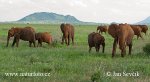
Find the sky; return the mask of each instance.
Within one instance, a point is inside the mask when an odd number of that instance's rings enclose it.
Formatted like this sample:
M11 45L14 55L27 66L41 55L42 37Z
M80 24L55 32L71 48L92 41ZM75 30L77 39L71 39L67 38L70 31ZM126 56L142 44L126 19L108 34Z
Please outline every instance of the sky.
M0 0L0 20L1 22L8 21L15 21L21 19L21 18L26 16L35 12L53 12L59 14L66 15L70 15L74 16L78 19L82 21L89 22L108 23L114 22L121 23L135 23L145 19L146 18L150 16L150 0Z

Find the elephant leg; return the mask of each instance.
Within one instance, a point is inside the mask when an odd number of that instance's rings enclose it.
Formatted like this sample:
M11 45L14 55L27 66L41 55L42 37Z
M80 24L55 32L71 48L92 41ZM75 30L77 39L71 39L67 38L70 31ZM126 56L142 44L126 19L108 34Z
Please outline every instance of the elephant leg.
M65 38L65 43L67 46L68 43L67 38Z
M74 36L72 36L72 43L74 46Z
M112 56L113 58L116 53L117 41L117 39L114 39L113 48L112 52Z
M64 37L65 39L64 35L63 33L62 40L61 44L64 44Z
M70 45L70 35L68 35L68 45Z
M96 53L97 52L99 52L99 45L95 44Z
M19 43L19 39L16 39L16 47L18 47Z
M121 50L121 57L124 57L123 50Z
M66 34L64 38L65 38L65 42L67 46L68 44L68 35Z
M42 42L43 42L41 38L40 40L40 47L42 47Z
M38 40L37 48L38 46L39 48L40 42L40 40Z
M43 41L39 40L39 46L42 47L42 42Z
M137 41L139 39L140 35L137 35Z
M17 42L16 46L18 47L19 42L18 44L20 37L19 33L18 35L17 33L15 36L14 34L14 38L12 46L13 48L16 42Z
M101 45L97 46L97 52L99 52L100 46Z
M16 38L15 36L12 44L12 46L13 48L16 42Z
M42 42L40 42L40 47L42 47Z
M131 55L132 48L132 44L133 43L129 44L129 55Z
M95 47L96 51L97 53L97 47Z
M31 42L33 43L34 47L36 47L36 45L35 41Z
M29 47L32 47L32 42L34 47L35 47L35 41L29 41Z
M39 40L37 46L38 48L39 45Z
M103 54L105 50L105 43L102 43L103 51L102 49Z
M39 38L38 43L40 46L41 48L42 46L42 40L40 39Z
M91 48L93 47L89 47L89 54L91 52Z
M29 47L31 47L32 43L33 42L29 41Z

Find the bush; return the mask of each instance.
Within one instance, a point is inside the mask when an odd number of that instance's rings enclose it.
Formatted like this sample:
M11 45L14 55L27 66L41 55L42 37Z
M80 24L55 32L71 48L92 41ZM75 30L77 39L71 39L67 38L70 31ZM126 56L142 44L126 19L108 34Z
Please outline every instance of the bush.
M95 73L91 76L91 81L94 82L120 82L118 80L114 79L110 76L107 76L102 72L99 71Z
M145 47L143 47L143 51L147 54L150 55L150 42L148 45L147 43Z

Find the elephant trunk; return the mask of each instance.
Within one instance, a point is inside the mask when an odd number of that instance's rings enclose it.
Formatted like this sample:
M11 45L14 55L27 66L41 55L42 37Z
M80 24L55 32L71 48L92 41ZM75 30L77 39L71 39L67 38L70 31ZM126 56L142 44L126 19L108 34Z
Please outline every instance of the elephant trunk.
M8 47L9 43L10 36L8 34L7 39L7 43L6 47Z
M146 35L147 35L146 31L145 34Z
M99 30L97 27L97 34Z

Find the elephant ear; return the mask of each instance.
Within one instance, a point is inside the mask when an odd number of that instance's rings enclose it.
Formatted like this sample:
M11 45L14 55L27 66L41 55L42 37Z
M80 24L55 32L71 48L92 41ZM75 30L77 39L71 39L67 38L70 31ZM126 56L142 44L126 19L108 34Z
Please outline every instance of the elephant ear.
M108 33L114 38L117 37L118 32L119 28L120 27L116 24L111 24L108 29Z
M98 26L97 29L98 31L100 28L100 26Z
M60 26L61 31L64 33L64 29L65 25L63 22Z
M142 29L142 28L139 27L141 26L137 26L138 29L141 33Z
M63 22L60 26L60 27L64 27L65 24Z

